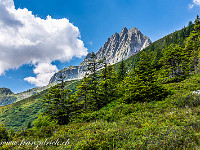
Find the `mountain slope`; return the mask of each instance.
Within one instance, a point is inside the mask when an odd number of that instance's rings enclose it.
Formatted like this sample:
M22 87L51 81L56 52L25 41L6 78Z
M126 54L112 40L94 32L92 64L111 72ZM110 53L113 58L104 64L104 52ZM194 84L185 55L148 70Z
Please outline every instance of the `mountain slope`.
M0 106L7 105L12 103L16 101L17 99L17 98L11 90L7 88L0 88Z
M83 113L78 112L76 117L72 119L70 123L65 125L56 125L54 120L52 123L47 117L43 116L40 117L33 123L35 127L31 128L28 123L27 128L16 133L10 132L11 140L12 142L17 141L25 141L32 144L24 144L20 145L20 149L46 149L50 150L55 149L122 149L200 149L200 94L192 94L196 91L200 89L200 73L196 74L192 74L182 81L170 83L160 83L169 91L169 95L162 99L156 97L151 101L142 102L143 97L137 102L133 99L131 103L124 103L123 98L126 94L123 95L102 108L94 111L83 111ZM40 114L41 108L39 111L35 104L30 105L31 101L35 103L40 100L34 98L26 104L24 100L14 104L0 108L0 121L6 124L6 126L12 128L8 124L12 125L17 122L17 125L23 121L29 119L31 110L36 111ZM182 30L161 39L155 42L147 48L145 50L148 55L155 54L157 60L159 60L165 47L172 43L184 43L187 36L178 38L169 42L168 37L175 38L177 33L182 32ZM133 78L134 74L128 74L125 80L121 82L122 88L120 88L119 93L130 86L139 86L133 82L125 82ZM139 53L123 61L126 63L130 63L129 69L133 69L136 62L137 63L136 58L140 57ZM44 145L32 143L31 141L46 141L47 139L52 141L61 142L66 144L55 144ZM14 145L10 144L1 146L4 149L19 149L19 145ZM127 96L130 94L138 92L128 90ZM148 86L144 86L147 94L148 94L149 90ZM157 71L163 70L158 65ZM71 83L72 87L77 83ZM155 60L151 59L149 64ZM140 81L145 82L142 78ZM37 97L41 98L42 94ZM117 67L115 67L115 71L117 71ZM147 75L141 74L145 77ZM69 105L71 102L67 101ZM69 83L72 81L66 81ZM142 72L143 68L140 69ZM152 70L157 70L153 68ZM4 112L2 113L2 108Z
M145 48L150 45L151 41L148 37L144 35L136 28L129 29L129 31L125 26L120 33L116 33L109 38L96 54L98 60L102 60L105 56L109 64L114 64L119 62L123 59L125 59L131 56L132 55L137 53ZM61 74L66 77L66 81L68 79L72 79L81 78L84 76L86 68L87 68L87 62L90 57L92 53L88 53L88 54L81 64L78 66L71 66L62 70L57 73L51 78L49 83L53 83L57 81Z
M143 50L148 53L149 52L153 52L157 53L157 64L159 68L159 60L162 56L162 49L169 45L173 43L177 44L181 44L179 45L184 46L187 38L194 29L194 24L189 24L188 26L183 28L180 30L174 32L154 42ZM126 66L127 66L129 70L136 67L140 57L140 53L137 53L137 54L130 57L125 60ZM119 64L117 64L116 67L117 68Z
M38 93L11 104L4 106L0 106L0 123L4 123L5 124L7 128L17 130L23 128L21 127L25 128L27 126L28 122L31 122L37 118L39 114L41 114L44 110L44 109L40 107L44 104L40 101L43 99L44 94L46 94L48 90L49 89L43 89L42 91ZM70 89L71 89L74 93L76 84L80 82L78 81L66 81L65 84L65 88ZM32 90L31 88L30 92Z
M39 113L41 111L39 106L42 104L39 101L40 97L41 98L46 91L44 91L44 93L39 93L30 97L10 105L0 107L0 122L5 124L7 127L12 128L19 129L22 125L26 125L29 119L31 121L35 119ZM152 44L143 50L146 51L159 51L161 52L163 47L166 45L166 39L174 39L175 35L178 34L178 35L181 34L184 29L183 29L162 38L156 41ZM137 63L137 60L139 60L139 53L133 56L132 56L125 60L125 62L129 69L134 68L134 67ZM74 81L69 81L65 83L70 86L65 87L71 89L75 89L75 85L78 83ZM180 42L180 40L183 44L187 36L184 38L177 38L179 39L174 41L176 42ZM18 122L19 119L18 118L23 118L19 116L24 116L23 120L19 121ZM117 70L119 62L114 69ZM90 53L89 53L85 60L89 57ZM34 113L32 114L30 113L34 110ZM19 117L17 118L14 116L18 116ZM171 43L173 42L172 40ZM192 89L195 90L197 89ZM34 109L35 108L36 108L38 109Z
M0 106L3 106L11 104L15 102L17 102L30 97L43 91L44 90L45 90L51 87L52 86L54 85L52 84L48 84L50 85L42 87L38 87L31 89L30 89L26 91L15 94L9 89L7 88L0 88Z

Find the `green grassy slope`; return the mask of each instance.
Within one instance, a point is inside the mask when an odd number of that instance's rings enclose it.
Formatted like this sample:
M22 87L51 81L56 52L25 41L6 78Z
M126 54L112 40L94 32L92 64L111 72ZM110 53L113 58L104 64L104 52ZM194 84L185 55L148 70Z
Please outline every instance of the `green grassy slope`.
M164 100L162 101L154 101L146 103L125 104L121 104L116 101L112 102L98 111L92 113L86 114L70 124L63 126L41 128L40 130L29 130L25 135L19 134L12 140L15 141L25 139L28 141L33 141L37 136L37 140L44 141L48 138L48 141L55 141L59 138L59 142L67 142L66 146L64 144L55 146L49 145L45 146L41 144L38 149L58 150L65 149L115 149L200 149L200 95L192 95L191 93L196 90L200 89L200 74L196 74L181 82L175 83L165 84L165 87L173 93ZM36 145L22 145L20 149L31 149L36 147ZM9 149L15 148L9 145Z
M44 111L45 110L41 108L42 104L41 101L43 97L44 94L47 93L48 89L46 89L41 92L30 97L12 104L5 106L1 106L0 109L0 123L1 123L5 124L8 129L12 129L17 130L22 128L26 128L29 122L33 122L38 116L38 115ZM74 92L75 88L75 85L80 81L66 81L65 84L66 84L65 87L66 88L72 89Z
M51 87L52 86L54 85L52 84L42 87L38 87L30 89L26 91L15 94L9 89L6 88L0 88L0 106L3 106L11 104L15 102L17 102L30 97L43 91L44 90L45 90ZM9 94L1 94L1 90L5 90L6 89L8 89L6 90L11 92L7 93Z
M24 138L27 141L43 141L47 140L52 141L67 142L67 144L51 145L40 145L38 149L47 149L51 150L64 149L116 149L200 149L200 95L193 95L192 92L200 89L200 74L195 74L180 82L164 84L165 88L172 92L164 100L130 104L125 104L118 100L113 101L99 110L89 113L84 113L67 125L62 126L53 124L54 123L41 126L41 128L32 128L25 131L20 131L11 138L14 141L22 141ZM46 91L43 94L39 94L14 104L3 107L0 107L1 121L3 123L10 129L12 128L17 129L27 126L29 120L31 122L44 110L40 109L42 96ZM159 40L153 43L143 51L154 51L158 54L157 63L162 55L162 49L167 45L174 43L179 43L184 45L187 36L177 36L182 34L185 29L182 29ZM129 70L134 68L136 66L140 56L140 52L138 54L129 58L125 62ZM71 81L66 84L66 88L71 88L75 92L75 85L80 81ZM25 144L20 146L21 149L32 149L36 148L36 145ZM15 149L20 148L17 146L5 146L4 144L3 149ZM117 63L115 68L117 72L118 63ZM45 117L42 121L46 122Z

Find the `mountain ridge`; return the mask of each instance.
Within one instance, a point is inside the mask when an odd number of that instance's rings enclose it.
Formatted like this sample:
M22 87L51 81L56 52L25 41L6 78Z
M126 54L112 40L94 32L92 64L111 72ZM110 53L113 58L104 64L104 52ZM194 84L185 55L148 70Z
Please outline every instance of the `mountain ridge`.
M41 87L37 87L27 90L23 92L21 92L16 94L12 92L9 88L0 88L0 106L3 106L11 104L22 100L30 97L39 93L40 93L45 90L51 87L52 85L53 87L53 84L49 84L48 86Z
M125 59L139 52L151 44L152 42L149 38L141 33L139 29L135 28L132 28L128 30L125 26L120 33L116 33L110 36L104 44L99 50L99 51L95 53L97 57L98 60L102 60L105 56L107 60L107 63L111 65L119 62L123 59ZM80 66L70 66L61 70L53 75L49 82L49 84L54 83L56 83L59 78L61 75L66 77L66 80L79 79L80 79L85 75L87 67L87 63L92 53L93 52L89 52L86 56L84 60L78 65Z

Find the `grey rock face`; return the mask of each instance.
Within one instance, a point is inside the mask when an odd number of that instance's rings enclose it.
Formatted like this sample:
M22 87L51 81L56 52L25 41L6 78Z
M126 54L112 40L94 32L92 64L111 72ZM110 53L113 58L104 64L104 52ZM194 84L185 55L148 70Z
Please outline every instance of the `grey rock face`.
M151 40L140 32L137 28L133 28L129 30L125 27L124 27L121 32L120 34L116 33L110 37L104 45L96 54L98 59L103 59L104 55L105 56L108 62L108 63L113 64L117 63L131 56L132 55L137 53L147 47L151 42Z
M145 48L150 45L151 41L148 37L144 35L136 28L132 28L128 30L125 26L120 33L116 33L109 38L96 54L98 60L100 60L106 57L107 63L112 64L118 63L119 62L123 60L121 59L125 59L139 52ZM49 83L53 83L58 81L57 80L61 74L64 76L66 76L66 80L69 79L82 78L86 72L87 67L87 63L92 53L88 53L88 54L81 64L78 66L71 66L62 70L55 74L54 75L51 79Z
M73 79L74 79L78 78L78 74L79 66L69 66L69 67L62 70L61 70L52 76L52 78L51 78L49 83L56 83L61 75L66 77L66 80Z

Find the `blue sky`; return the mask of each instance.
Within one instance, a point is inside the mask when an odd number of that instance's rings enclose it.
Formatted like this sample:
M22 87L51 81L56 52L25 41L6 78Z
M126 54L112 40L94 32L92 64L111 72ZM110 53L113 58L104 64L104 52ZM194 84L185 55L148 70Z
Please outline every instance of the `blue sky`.
M0 34L0 52L4 54L5 52L5 57L2 56L0 62L0 87L7 87L16 93L35 87L37 85L44 85L40 82L48 73L48 77L55 72L71 65L79 65L84 58L85 53L93 51L96 52L100 49L110 36L116 32L121 32L123 27L131 28L136 27L153 41L157 40L170 33L180 29L188 24L189 21L194 21L200 10L200 0L131 0L47 0L14 0L14 5L11 0L0 0L0 13L4 15L0 15L0 27L6 29L1 31L4 34ZM38 35L38 39L42 39L44 44L46 42L48 46L38 44L37 35L45 26L50 30ZM65 58L59 55L54 58L53 48L61 53L66 53ZM75 41L73 45L70 43L66 44L62 42L62 37L68 41ZM1 45L1 38L13 42L6 45L5 42ZM56 37L49 31L55 28L58 34ZM66 51L66 46L73 50L73 54L68 54ZM51 16L48 23L42 20L47 20L47 16ZM29 51L30 48L37 49L37 53L34 51ZM13 32L8 31L8 26L13 29ZM66 28L67 32L63 36L62 33ZM35 25L26 22L35 22L37 20ZM49 52L49 56L39 56L44 55ZM58 49L60 43L63 47ZM51 68L45 71L45 67ZM61 32L59 27L64 29ZM13 40L13 33L16 37ZM22 43L18 45L12 43ZM34 18L30 19L33 14ZM47 51L52 48L50 52ZM8 45L13 45L13 47L9 46ZM32 43L35 47L31 46ZM8 12L5 8L9 10Z

